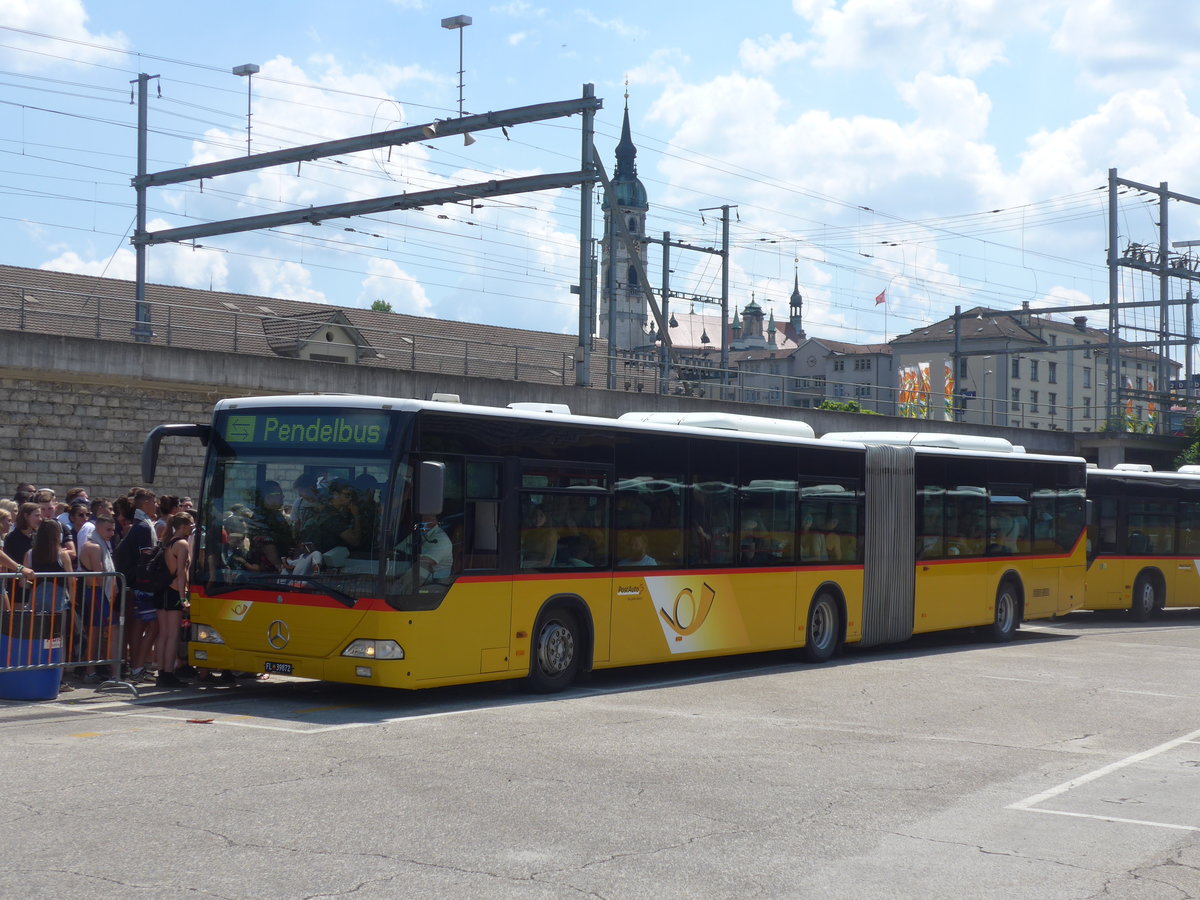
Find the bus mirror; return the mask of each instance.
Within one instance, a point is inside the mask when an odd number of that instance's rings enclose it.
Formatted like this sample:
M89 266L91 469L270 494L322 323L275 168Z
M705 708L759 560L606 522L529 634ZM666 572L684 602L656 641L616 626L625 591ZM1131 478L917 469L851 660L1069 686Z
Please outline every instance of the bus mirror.
M422 516L435 516L441 514L443 507L445 472L445 464L441 462L427 461L422 461L419 469L417 490L418 514Z
M205 424L169 424L158 426L151 430L145 439L142 447L141 462L142 481L147 484L152 484L155 479L160 442L166 437L197 437L205 447L211 439L212 426Z

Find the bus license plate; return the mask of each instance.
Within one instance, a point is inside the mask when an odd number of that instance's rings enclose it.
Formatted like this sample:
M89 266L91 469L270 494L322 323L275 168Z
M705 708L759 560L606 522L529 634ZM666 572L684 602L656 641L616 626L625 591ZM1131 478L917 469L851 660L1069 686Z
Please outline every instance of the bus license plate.
M269 661L264 663L264 672L268 673L291 674L294 666L290 663L274 662Z

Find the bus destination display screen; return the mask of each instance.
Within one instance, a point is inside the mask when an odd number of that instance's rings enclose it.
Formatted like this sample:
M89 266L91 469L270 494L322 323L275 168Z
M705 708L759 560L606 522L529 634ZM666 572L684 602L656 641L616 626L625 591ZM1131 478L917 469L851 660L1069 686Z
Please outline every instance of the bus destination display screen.
M232 450L260 449L339 450L383 451L388 444L392 416L386 412L330 411L299 410L294 412L282 409L253 413L228 413L218 425L219 433Z

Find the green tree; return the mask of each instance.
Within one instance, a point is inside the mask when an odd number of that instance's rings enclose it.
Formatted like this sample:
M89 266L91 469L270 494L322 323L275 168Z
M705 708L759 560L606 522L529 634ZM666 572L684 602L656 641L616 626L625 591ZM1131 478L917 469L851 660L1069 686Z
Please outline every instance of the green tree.
M370 309L374 311L387 312L393 312L393 308L390 302L382 299L378 299L372 302Z
M1196 423L1192 428L1190 435L1192 442L1185 450L1176 457L1175 462L1176 468L1185 465L1193 465L1200 464L1200 418L1198 418Z
M839 401L825 399L817 408L823 410L840 411L872 415L881 415L875 411L862 409L858 400Z

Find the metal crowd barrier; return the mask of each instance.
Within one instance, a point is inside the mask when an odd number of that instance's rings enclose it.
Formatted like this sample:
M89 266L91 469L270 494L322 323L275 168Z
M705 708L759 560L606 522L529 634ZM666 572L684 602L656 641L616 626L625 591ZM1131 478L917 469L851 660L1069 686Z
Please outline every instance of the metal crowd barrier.
M0 574L0 700L43 700L56 698L64 670L87 668L107 670L103 680L95 685L96 690L123 689L139 695L134 683L122 679L125 620L125 580L119 573L57 572L20 577L12 573Z

